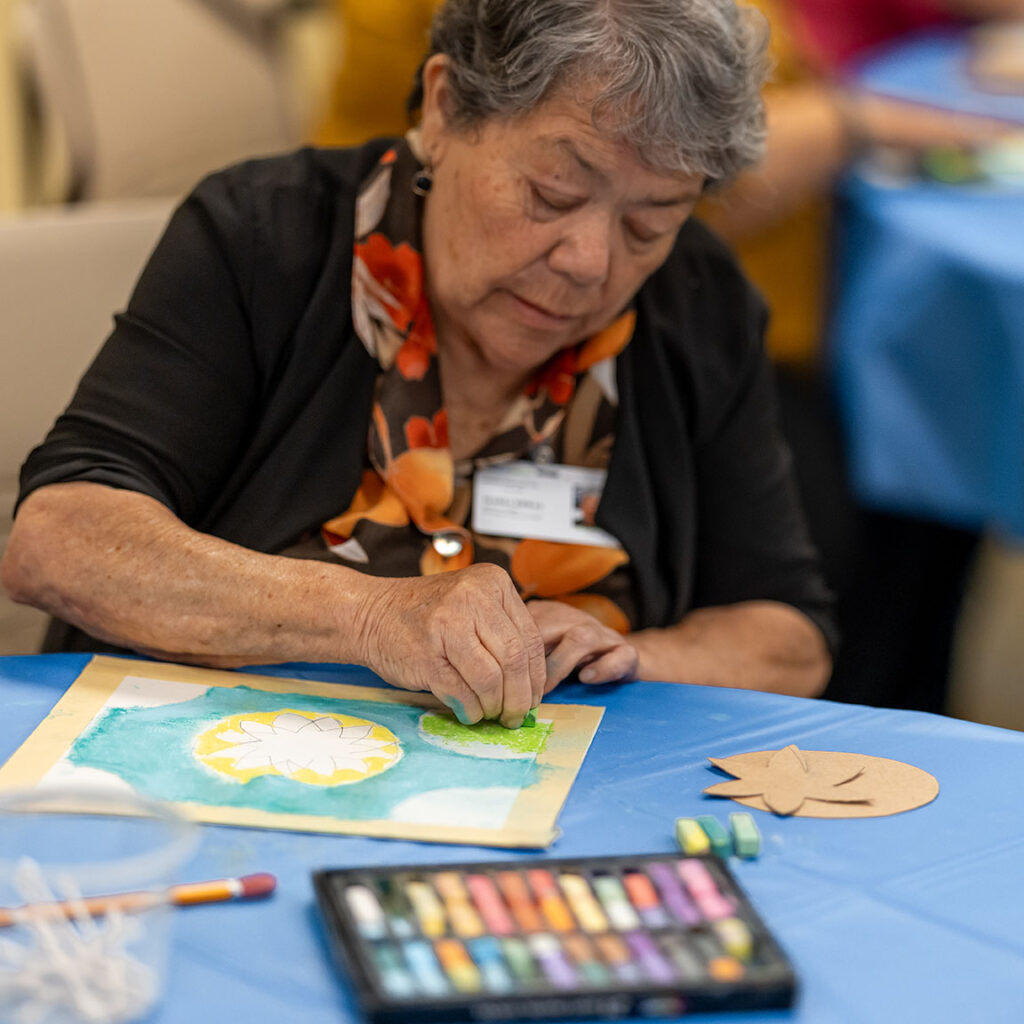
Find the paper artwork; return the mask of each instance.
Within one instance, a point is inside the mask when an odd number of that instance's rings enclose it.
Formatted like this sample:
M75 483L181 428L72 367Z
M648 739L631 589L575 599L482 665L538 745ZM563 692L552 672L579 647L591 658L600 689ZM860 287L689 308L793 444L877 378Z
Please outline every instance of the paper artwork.
M135 792L171 803L194 820L227 824L503 846L547 846L557 835L556 820L604 711L600 708L556 704L540 706L535 729L507 730L495 722L464 727L431 695L389 689L278 678L95 656L45 720L0 771L0 789L75 784Z
M747 753L725 758L708 758L710 764L735 778L706 788L705 795L727 797L751 808L770 811L780 815L826 818L848 818L886 816L917 808L931 802L939 793L938 781L927 772L899 761L868 755L841 752L801 750L793 744L782 749Z

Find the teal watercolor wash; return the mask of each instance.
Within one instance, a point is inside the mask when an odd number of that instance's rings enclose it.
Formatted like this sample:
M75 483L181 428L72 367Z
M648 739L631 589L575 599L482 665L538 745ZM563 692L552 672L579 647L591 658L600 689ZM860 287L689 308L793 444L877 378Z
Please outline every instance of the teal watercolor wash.
M541 772L533 760L489 759L434 746L419 735L418 728L423 709L363 700L332 699L293 693L273 693L244 686L229 688L211 687L202 697L156 707L120 708L105 710L75 742L66 756L72 764L103 770L123 779L141 793L166 801L190 802L211 806L254 808L270 812L368 820L384 818L404 799L434 790L455 787L479 789L485 801L487 787L529 787ZM278 775L263 775L242 783L202 764L192 753L195 737L231 715L290 710L351 715L383 725L398 737L404 754L389 770L353 784L333 786L312 785Z

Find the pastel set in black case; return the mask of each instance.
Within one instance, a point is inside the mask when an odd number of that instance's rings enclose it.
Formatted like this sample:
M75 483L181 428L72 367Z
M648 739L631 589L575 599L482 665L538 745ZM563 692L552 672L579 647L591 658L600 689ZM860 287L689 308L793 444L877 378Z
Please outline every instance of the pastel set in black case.
M715 856L654 855L326 870L314 873L315 890L337 960L354 983L363 1011L372 1024L423 1022L679 1016L684 1013L789 1007L795 996L796 980L789 962L722 860Z

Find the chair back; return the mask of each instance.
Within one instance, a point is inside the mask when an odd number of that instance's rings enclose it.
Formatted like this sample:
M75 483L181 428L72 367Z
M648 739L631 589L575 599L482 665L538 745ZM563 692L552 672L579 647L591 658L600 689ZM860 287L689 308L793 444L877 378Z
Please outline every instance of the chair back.
M20 467L30 449L40 442L72 396L76 383L111 329L113 313L123 308L146 258L170 215L172 204L166 200L141 200L58 208L0 218L0 441L0 551L7 544ZM0 593L0 654L35 652L46 618L40 613L15 605Z
M238 160L290 148L300 141L289 95L287 71L273 19L222 0L27 0L20 12L20 34L29 76L42 116L60 124L70 163L68 200L182 195L206 173Z

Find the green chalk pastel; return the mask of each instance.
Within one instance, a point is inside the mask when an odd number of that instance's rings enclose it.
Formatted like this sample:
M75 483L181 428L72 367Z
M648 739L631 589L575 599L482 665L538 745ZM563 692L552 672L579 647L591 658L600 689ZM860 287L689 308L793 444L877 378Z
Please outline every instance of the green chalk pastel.
M700 855L710 852L711 847L707 834L696 820L692 818L679 818L676 822L676 837L681 850L688 855Z
M761 836L753 817L747 812L736 812L729 815L735 851L739 857L749 859L755 858L759 855L761 848Z
M536 707L527 712L519 726L516 728L534 728L537 726Z
M713 852L719 857L726 858L732 853L732 840L730 834L714 816L704 814L696 819L707 835Z

